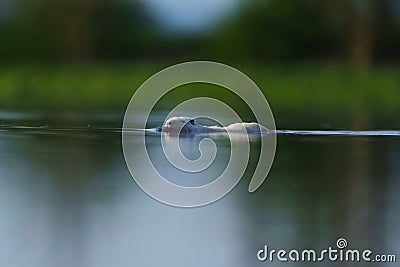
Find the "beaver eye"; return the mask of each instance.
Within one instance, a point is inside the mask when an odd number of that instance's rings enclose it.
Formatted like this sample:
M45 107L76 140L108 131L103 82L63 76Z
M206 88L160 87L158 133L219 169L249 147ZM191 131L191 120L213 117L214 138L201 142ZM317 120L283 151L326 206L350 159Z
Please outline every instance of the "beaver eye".
M190 122L190 124L194 125L195 123L194 119L192 119L188 122Z

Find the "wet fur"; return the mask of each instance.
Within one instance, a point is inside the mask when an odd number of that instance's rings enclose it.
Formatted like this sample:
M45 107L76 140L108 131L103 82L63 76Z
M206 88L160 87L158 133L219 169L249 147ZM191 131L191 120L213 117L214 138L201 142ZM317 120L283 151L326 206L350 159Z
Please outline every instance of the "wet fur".
M257 123L235 123L230 125L226 127L212 126L203 126L196 123L195 120L188 117L172 117L165 122L162 128L163 131L169 133L184 133L188 134L193 133L223 133L227 131L241 133L244 129L250 134L259 134L268 133L269 130L265 127Z

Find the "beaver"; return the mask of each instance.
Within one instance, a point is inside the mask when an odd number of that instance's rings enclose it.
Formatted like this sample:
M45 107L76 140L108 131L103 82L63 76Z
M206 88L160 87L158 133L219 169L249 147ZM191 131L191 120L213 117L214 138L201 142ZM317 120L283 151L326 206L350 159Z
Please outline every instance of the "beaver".
M177 133L190 134L213 133L224 133L228 131L232 133L240 133L244 128L248 134L264 134L269 132L269 129L257 123L235 123L230 125L226 127L214 126L206 126L200 125L196 123L195 119L187 117L173 117L168 119L161 128L161 130L167 133Z

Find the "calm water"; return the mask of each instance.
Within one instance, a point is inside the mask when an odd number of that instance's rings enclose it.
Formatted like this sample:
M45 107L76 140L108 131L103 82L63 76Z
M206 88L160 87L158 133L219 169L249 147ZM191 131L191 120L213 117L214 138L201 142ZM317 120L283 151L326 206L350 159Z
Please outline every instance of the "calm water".
M122 115L109 113L93 116L71 113L56 118L38 113L24 113L0 112L0 266L59 267L152 266L309 266L309 263L285 263L275 260L271 262L259 262L255 254L266 244L272 249L322 249L335 246L337 238L346 238L350 248L369 249L381 254L396 254L400 258L400 195L400 137L396 132L368 134L341 132L331 135L308 132L287 132L279 134L275 161L269 176L259 190L251 194L247 192L251 169L234 190L222 199L208 206L192 209L175 208L160 203L145 194L132 179L126 166L121 147L121 133ZM162 168L167 168L159 151L159 137L151 136L147 139L150 153ZM216 161L216 173L226 162L230 143L222 139L216 141L222 158ZM362 266L366 263L331 263L327 260L317 266ZM258 158L257 141L252 143L252 162ZM178 183L188 182L182 174L171 178ZM368 266L396 266L396 263L375 263Z

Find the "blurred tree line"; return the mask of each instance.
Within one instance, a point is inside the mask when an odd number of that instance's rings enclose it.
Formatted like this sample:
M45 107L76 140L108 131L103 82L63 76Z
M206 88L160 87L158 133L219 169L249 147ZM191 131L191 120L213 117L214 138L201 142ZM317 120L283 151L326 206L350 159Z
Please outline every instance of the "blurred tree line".
M177 58L186 60L199 58L229 61L234 60L249 60L261 62L279 61L326 60L349 62L358 67L367 67L374 61L395 61L400 59L400 1L390 0L240 0L240 7L235 14L227 18L206 34L179 36L170 32L156 23L142 1L112 0L4 0L0 6L0 61L6 62L21 61L75 61L98 60L136 60Z
M271 60L293 60L316 59L350 61L353 65L361 67L368 67L373 60L380 60L391 61L400 59L400 1L392 0L273 0L266 1L258 0L244 1L243 8L238 16L222 26L219 33L215 35L215 43L212 47L216 49L216 53L223 53L227 56L234 55L256 59ZM224 43L232 43L236 45L224 46Z
M0 24L1 42L0 46L2 59L43 60L79 60L117 58L121 59L138 57L152 52L152 44L158 41L155 32L155 28L150 17L143 9L141 3L137 1L93 0L14 0L8 2Z

